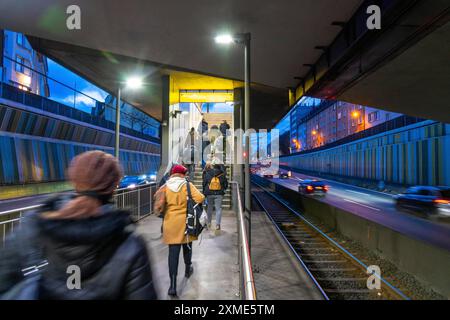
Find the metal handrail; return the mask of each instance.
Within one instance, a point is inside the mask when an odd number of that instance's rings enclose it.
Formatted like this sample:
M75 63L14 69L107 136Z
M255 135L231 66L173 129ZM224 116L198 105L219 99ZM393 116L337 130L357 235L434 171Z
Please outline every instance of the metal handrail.
M42 206L43 205L34 205L32 206L24 207L16 209L9 210L0 212L0 216L16 213L22 211L27 211L36 209Z
M129 210L131 214L135 219L137 221L151 214L153 207L153 196L157 189L157 183L151 183L149 184L132 189L122 188L124 189L117 189L113 197L113 201L118 208ZM8 233L13 231L16 224L20 224L25 213L40 208L43 204L39 204L0 212L0 218L6 217L6 220L0 220L0 247L4 244Z
M245 300L257 300L256 291L252 267L248 238L247 231L245 227L245 223L243 210L239 187L239 183L236 181L230 181L231 184L235 185L236 189L237 198L237 202L238 211L237 209L238 224L239 244L238 242L239 250L239 262L241 274L241 284L243 288L244 294L240 296Z

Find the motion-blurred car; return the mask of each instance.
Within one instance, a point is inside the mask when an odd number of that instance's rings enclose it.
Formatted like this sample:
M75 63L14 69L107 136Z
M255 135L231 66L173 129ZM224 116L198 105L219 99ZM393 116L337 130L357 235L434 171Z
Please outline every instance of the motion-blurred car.
M409 188L403 193L396 196L396 206L399 210L403 208L421 212L430 215L439 214L450 215L450 187L438 186L437 187L431 186L416 186Z
M323 181L315 180L308 180L310 179L299 181L298 190L301 194L308 195L316 195L325 196L328 191L328 188Z
M271 172L264 172L263 175L264 178L270 178L270 179L274 178L274 174Z
M141 175L137 176L124 176L124 177L120 182L118 188L121 189L127 188L128 189L133 189L138 187L141 186L150 184L152 181L152 175Z
M292 175L291 171L280 171L279 174L279 178L282 179L289 179Z
M274 178L274 176L275 176L277 172L273 170L272 170L269 168L261 168L260 171L260 176L264 177L265 178Z

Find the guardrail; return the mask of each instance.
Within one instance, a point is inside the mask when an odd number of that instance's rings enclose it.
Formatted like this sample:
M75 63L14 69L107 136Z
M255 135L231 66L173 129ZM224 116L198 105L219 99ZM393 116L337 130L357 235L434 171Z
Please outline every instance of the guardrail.
M243 209L238 182L234 181L229 181L233 187L232 194L234 210L237 214L238 248L238 261L240 273L240 295L242 300L255 300L257 299L252 267L247 230L246 231Z
M157 189L156 183L138 187L134 189L117 189L113 197L113 200L117 208L128 210L134 219L137 221L151 214L153 206L153 196ZM41 207L41 205L36 205L32 206L26 207L0 212L0 227L1 245L4 245L7 234L14 231L20 224L23 217L28 213Z

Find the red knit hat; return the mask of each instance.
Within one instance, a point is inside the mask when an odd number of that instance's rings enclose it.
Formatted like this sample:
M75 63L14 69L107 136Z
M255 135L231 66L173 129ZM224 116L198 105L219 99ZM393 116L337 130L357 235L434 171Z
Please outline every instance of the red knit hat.
M188 171L187 168L181 165L174 165L171 170L171 175L176 174L181 174L185 175L187 172Z

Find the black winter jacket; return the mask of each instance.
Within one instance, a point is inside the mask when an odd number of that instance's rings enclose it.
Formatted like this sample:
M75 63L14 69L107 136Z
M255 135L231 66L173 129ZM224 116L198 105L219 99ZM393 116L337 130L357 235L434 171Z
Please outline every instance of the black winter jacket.
M0 254L0 295L21 280L22 276L21 269L25 267L23 262L28 259L20 253L31 249L23 250L24 242L32 246L34 252L40 252L40 256L48 260L48 266L43 269L39 293L39 299L60 299L64 300L73 299L93 300L122 299L156 299L149 259L145 243L142 238L135 233L133 223L127 212L114 209L111 205L102 206L102 214L88 219L70 220L45 219L39 216L41 212L36 212L25 219L20 230L11 236ZM81 275L81 289L68 289L67 284L68 278L71 274L67 272L70 265L79 266ZM55 198L45 205L54 206L56 202L63 206L64 202L60 198Z
M226 176L226 170L224 169L212 168L203 172L203 192L205 196L212 195L224 195L226 190L227 188L228 190L228 180ZM209 187L210 183L213 178L214 177L219 177L219 179L222 189L220 190L210 190Z

